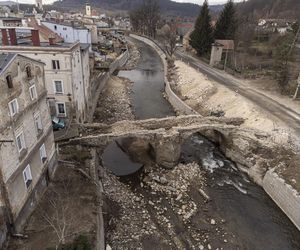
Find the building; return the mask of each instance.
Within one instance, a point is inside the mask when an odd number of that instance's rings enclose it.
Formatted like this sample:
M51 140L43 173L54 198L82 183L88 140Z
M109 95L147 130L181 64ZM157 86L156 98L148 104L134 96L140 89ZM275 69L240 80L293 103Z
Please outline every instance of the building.
M22 19L18 17L0 17L0 26L3 27L17 27L22 26Z
M92 42L92 38L91 31L87 28L81 25L76 24L75 22L67 23L59 23L48 21L42 21L41 23L64 39L64 42L68 43L72 43L77 42L91 44Z
M36 6L39 10L43 10L43 7L42 0L36 0Z
M1 207L0 211L0 249L5 239L5 235L10 231L14 233L20 232L28 217L31 213L48 185L49 179L53 176L56 166L56 152L51 120L47 103L44 73L44 63L17 54L5 53L0 53L0 60L0 148L0 203ZM9 224L11 228L4 226Z
M92 16L92 14L91 5L88 3L86 3L86 5L85 12L86 16Z
M234 41L232 40L215 40L215 41L212 45L211 55L210 60L210 64L211 66L215 66L219 64L221 62L224 51L225 52L225 56L224 69L226 68L226 64L228 59L228 55L229 53L232 54L234 50Z
M70 43L55 43L54 39L50 38L48 42L40 42L38 30L31 30L32 34L31 39L27 41L23 39L20 41L16 41L14 37L16 36L11 28L9 33L13 38L2 42L1 50L6 52L17 53L45 63L45 81L47 92L47 96L50 108L51 115L64 119L67 121L75 120L78 122L84 122L87 117L88 102L90 93L89 92L89 78L90 74L89 65L89 44L82 44L78 42ZM8 40L13 41L9 45ZM2 35L6 32L2 30Z

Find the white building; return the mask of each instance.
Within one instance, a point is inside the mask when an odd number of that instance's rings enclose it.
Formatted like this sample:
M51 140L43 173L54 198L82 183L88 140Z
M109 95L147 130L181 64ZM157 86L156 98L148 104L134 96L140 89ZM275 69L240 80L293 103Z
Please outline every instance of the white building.
M56 165L56 154L51 119L47 103L44 73L44 63L16 54L4 53L0 53L0 98L1 102L0 107L0 185L0 211L4 209L5 213L0 213L0 249L8 231L18 233L37 204L48 184L49 180L54 173ZM10 225L11 228L5 229L5 224Z
M85 12L87 13L84 13L88 16L92 16L92 14L91 5L88 3L86 3L86 11Z
M87 28L83 26L77 26L73 23L74 24L69 24L57 23L49 21L44 21L41 23L51 30L56 33L61 37L63 38L66 43L72 43L77 42L91 44L92 42L92 38L91 31Z
M82 122L86 120L87 116L88 102L90 93L89 92L90 87L89 84L90 79L89 60L89 44L80 44L79 42L71 43L51 44L51 39L49 43L38 43L34 45L31 42L13 45L0 46L2 51L18 53L23 55L45 63L45 82L47 90L47 96L50 108L51 115L70 120L74 119L78 122Z

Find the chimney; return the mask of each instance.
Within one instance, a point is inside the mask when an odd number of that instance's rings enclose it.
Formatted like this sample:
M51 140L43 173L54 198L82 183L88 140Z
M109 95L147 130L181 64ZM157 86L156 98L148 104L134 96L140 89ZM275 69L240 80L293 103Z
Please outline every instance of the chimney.
M49 45L55 45L56 44L55 40L57 39L54 37L49 37Z
M10 40L10 44L13 45L17 45L17 39L16 32L15 28L10 28L8 29Z
M7 30L5 29L1 29L2 37L2 45L5 46L9 45L8 37Z
M33 46L40 46L40 42L39 31L37 30L31 30L31 33Z

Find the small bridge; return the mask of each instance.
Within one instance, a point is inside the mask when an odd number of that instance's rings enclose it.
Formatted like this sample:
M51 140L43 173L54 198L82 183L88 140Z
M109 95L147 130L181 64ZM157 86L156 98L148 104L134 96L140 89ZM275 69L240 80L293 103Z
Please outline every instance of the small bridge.
M245 121L240 118L229 118L203 117L199 115L189 115L185 116L170 117L159 119L153 119L129 121L128 120L117 122L111 125L95 123L82 125L80 127L80 132L81 136L70 140L67 144L80 145L86 147L96 147L98 152L102 152L108 144L119 139L126 138L134 138L141 139L150 144L153 149L155 154L156 162L164 167L171 168L177 164L180 157L181 145L184 141L192 135L199 132L206 135L209 134L209 137L220 144L224 143L229 138L231 133L239 129L239 126Z

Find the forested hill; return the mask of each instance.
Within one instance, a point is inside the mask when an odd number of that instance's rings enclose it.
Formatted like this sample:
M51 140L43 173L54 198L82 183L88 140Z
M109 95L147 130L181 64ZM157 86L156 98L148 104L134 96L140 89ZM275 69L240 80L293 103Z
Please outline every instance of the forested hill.
M243 15L245 14L245 15L249 14L256 18L291 18L300 19L300 0L249 0L242 3L238 4L238 8L240 13Z
M159 0L160 7L163 14L179 16L196 17L199 13L199 5L188 3L180 3L169 0ZM143 0L92 0L88 1L93 7L101 8L106 10L123 11L128 11L134 9L142 4ZM54 2L54 6L61 8L79 8L85 5L86 0L64 0L60 1ZM214 5L216 6L211 6L211 11L216 12L222 9L222 5Z

